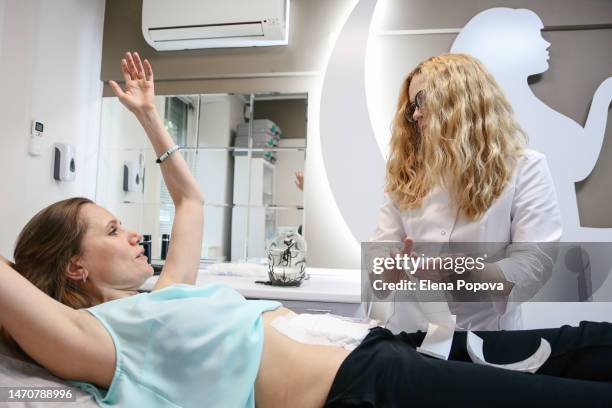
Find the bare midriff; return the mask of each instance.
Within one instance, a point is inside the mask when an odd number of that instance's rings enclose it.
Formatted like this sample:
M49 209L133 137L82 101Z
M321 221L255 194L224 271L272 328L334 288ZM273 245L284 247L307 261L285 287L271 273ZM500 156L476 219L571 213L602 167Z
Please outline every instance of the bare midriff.
M340 365L350 352L340 347L304 344L293 340L272 327L271 323L275 318L293 312L283 307L263 314L264 332L264 344L261 358L261 362L255 386L256 407L261 408L319 408L323 406Z
M264 342L260 365L255 385L256 407L261 408L309 408L322 407L326 399L338 369L350 352L340 347L305 344L292 340L270 325L275 318L292 312L288 309L282 307L263 314ZM95 369L90 370L87 376L76 380L89 382L105 388L109 388L115 369L115 348L111 336L99 321L91 314L83 310L82 312L84 329L91 334L97 349Z

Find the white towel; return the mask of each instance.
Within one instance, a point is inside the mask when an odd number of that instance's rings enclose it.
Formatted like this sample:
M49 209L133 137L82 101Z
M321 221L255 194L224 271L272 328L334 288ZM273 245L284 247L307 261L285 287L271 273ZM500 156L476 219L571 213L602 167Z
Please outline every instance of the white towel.
M330 314L299 314L292 313L278 317L271 322L272 326L287 336L297 341L308 344L331 345L339 346L351 351L358 346L368 333L369 329L378 325L379 321L367 319L366 320L358 319L353 319L341 316Z
M542 337L539 348L529 357L523 360L509 364L496 364L487 362L484 357L483 348L483 340L471 331L469 331L467 335L467 350L470 357L474 363L478 364L487 365L500 368L517 371L535 373L547 360L551 354L551 344Z

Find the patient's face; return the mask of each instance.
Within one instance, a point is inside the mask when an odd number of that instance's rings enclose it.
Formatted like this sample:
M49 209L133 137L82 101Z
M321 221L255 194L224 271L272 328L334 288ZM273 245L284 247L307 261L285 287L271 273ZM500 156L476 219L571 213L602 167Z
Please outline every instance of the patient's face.
M87 204L82 207L80 215L87 222L87 229L82 244L83 251L81 261L89 273L87 279L100 290L111 289L137 290L146 279L153 274L153 268L148 264L146 256L142 255L143 247L139 244L140 236L137 232L126 229L109 211L95 204Z

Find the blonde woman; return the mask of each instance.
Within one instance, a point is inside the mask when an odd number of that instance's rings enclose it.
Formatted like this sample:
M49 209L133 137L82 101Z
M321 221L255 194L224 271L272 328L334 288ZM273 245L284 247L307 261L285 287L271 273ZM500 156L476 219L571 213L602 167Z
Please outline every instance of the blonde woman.
M478 60L466 54L445 54L427 59L412 70L402 84L394 120L387 169L385 201L381 209L373 241L407 241L408 248L414 243L447 243L478 242L508 245L506 258L494 263L487 263L485 269L464 274L464 278L479 281L504 283L505 296L541 286L552 266L552 258L537 259L526 255L516 244L520 242L545 243L559 241L561 237L561 216L551 176L544 155L527 148L527 137L516 121L511 107L494 78ZM511 303L484 301L475 303L456 303L451 310L457 315L459 327L483 330L516 329L521 327L520 309ZM394 311L389 324L405 330L417 328L413 314ZM533 267L538 264L546 263L544 268Z

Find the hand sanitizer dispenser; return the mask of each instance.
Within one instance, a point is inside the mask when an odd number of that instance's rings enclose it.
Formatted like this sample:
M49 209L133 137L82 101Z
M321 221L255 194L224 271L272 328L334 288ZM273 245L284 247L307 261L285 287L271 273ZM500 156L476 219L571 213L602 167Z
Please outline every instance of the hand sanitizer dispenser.
M123 167L123 190L127 192L137 192L141 191L141 183L140 166L138 162L132 161L125 161Z
M74 181L76 176L75 155L75 148L72 144L54 143L54 155L53 176L56 181Z

